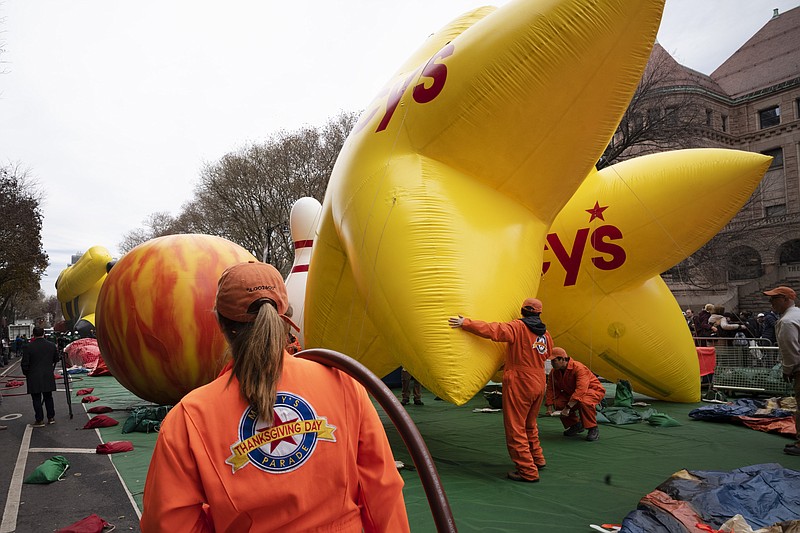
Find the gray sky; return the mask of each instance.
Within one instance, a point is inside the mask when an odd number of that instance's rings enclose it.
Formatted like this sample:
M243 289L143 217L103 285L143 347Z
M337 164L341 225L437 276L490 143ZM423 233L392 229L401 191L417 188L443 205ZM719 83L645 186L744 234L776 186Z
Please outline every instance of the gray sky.
M52 263L41 283L46 294L55 294L54 281L73 254L101 244L116 256L123 233L140 226L149 214L163 210L175 215L190 197L202 166L247 143L261 141L277 130L320 124L340 112L364 109L384 83L426 37L463 12L487 4L502 6L506 1L444 0L406 0L402 2L293 0L279 4L263 0L110 1L106 0L0 0L0 42L5 51L0 57L0 161L26 167L45 193L43 243ZM708 75L772 17L773 7L783 12L800 5L800 0L667 0L658 42L681 63Z

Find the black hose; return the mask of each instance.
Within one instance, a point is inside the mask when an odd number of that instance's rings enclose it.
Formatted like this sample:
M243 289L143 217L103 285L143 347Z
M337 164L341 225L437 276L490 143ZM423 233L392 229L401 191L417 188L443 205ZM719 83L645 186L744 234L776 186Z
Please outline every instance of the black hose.
M336 351L324 349L309 349L297 353L295 357L314 361L340 370L350 375L365 387L383 408L397 429L409 451L420 478L430 506L437 532L456 532L457 530L450 506L434 463L427 447L415 424L395 396L382 381L363 365L357 361Z

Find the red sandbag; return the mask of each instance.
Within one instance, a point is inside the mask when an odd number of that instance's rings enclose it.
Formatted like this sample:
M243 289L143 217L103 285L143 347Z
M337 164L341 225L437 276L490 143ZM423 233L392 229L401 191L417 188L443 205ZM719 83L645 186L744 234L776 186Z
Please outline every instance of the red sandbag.
M110 441L105 443L101 444L96 447L96 453L101 454L109 454L116 453L133 451L133 446L132 442L128 441Z
M58 530L54 533L101 533L106 527L112 527L110 524L95 514L93 514L64 528Z
M97 406L87 409L87 413L98 414L105 413L113 411L113 408L106 406Z
M84 396L81 400L82 403L89 403L97 401L101 398L98 397L90 395Z
M96 368L90 372L89 376L95 377L96 376L101 376L112 375L110 371L104 361L101 355L97 360Z
M87 422L83 429L89 429L101 427L108 427L118 425L119 423L117 420L102 414L101 414L94 417Z
M84 388L86 389L81 389L76 392L77 397L78 396L82 396L85 395L90 394L93 392L94 388Z

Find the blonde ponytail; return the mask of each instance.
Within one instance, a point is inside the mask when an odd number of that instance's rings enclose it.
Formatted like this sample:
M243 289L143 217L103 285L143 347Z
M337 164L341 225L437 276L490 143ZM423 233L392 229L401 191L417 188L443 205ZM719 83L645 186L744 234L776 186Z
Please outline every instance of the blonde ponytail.
M272 426L274 415L274 405L276 400L277 384L282 372L284 347L286 343L285 325L273 305L267 303L260 306L256 319L252 322L227 324L221 321L231 345L233 360L233 373L239 381L241 394L257 412L262 421Z

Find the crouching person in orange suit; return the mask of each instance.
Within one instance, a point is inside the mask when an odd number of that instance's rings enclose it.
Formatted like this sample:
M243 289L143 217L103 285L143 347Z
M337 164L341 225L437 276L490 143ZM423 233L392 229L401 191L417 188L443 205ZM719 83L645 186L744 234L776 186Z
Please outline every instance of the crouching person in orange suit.
M563 432L565 436L575 436L588 429L586 441L595 441L599 439L599 432L596 416L596 407L604 398L606 391L596 376L583 364L570 358L564 349L560 347L554 347L551 353L552 369L547 379L546 394L546 409L548 415L553 415L556 409L560 411L562 424L567 429Z

